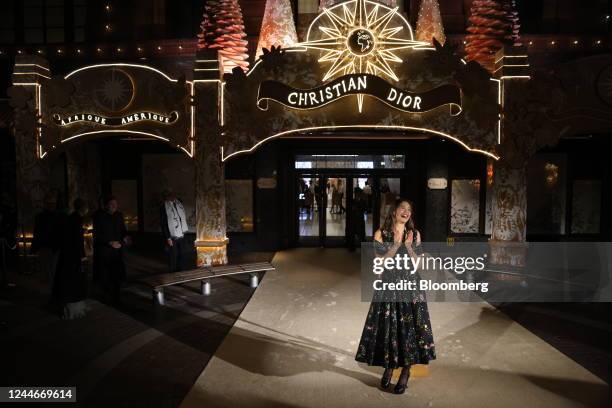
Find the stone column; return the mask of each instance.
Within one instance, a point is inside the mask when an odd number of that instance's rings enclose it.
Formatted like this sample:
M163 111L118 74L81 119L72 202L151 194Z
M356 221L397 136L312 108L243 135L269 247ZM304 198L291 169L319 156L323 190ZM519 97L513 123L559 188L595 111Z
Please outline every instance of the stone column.
M523 106L522 99L526 93L525 87L530 85L530 70L526 47L513 46L500 48L495 57L495 75L499 81L500 91L500 101L502 110L500 143L497 150L501 157L493 166L492 232L490 242L491 255L490 262L494 264L521 267L525 266L527 244L526 239L527 193L526 166L534 144L535 136L527 126L526 119L520 113Z
M224 168L221 159L221 111L220 107L222 88L218 61L216 53L211 50L205 50L197 53L194 75L195 129L196 199L196 234L197 262L198 266L205 266L227 264L226 214Z
M41 137L39 119L41 112L40 102L42 84L51 76L48 61L38 56L24 55L16 57L12 78L12 85L7 92L10 99L10 104L14 111L13 133L15 138L16 162L17 204L19 228L18 233L27 237L32 233L34 216L42 207L45 194L49 191L48 182L50 171L48 163L41 159L46 154L40 146L39 141Z

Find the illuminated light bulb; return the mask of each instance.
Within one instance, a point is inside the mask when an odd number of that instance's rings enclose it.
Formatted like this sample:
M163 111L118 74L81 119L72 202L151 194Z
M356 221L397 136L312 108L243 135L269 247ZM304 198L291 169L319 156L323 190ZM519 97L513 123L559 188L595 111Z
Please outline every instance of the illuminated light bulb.
M42 54L42 50L38 49L40 50L37 50L37 53Z
M22 50L18 50L18 54L22 54Z
M574 40L573 43L575 45L579 44L578 43L578 40Z
M97 52L100 52L98 53L102 52L101 48L97 48Z
M78 49L75 51L79 54L82 52L80 51L82 50Z
M182 50L183 49L182 45L179 45L178 48Z
M529 45L533 45L533 41L529 41Z
M106 5L105 8L107 12L110 12L111 8L111 7L110 5Z
M467 43L467 41L465 40L463 40L463 44L466 45Z
M601 44L601 40L597 40L596 44L599 44L597 45Z
M106 24L105 27L106 31L110 31L111 29L111 28L110 24Z
M117 52L122 52L122 49L121 48L117 48Z
M142 52L142 48L141 47L137 47L138 52Z
M555 45L556 42L555 41L551 41L550 45L551 43L551 45Z
M57 53L60 54L62 53L62 50L61 49L57 49Z
M157 46L157 50L162 50L162 47L161 46Z

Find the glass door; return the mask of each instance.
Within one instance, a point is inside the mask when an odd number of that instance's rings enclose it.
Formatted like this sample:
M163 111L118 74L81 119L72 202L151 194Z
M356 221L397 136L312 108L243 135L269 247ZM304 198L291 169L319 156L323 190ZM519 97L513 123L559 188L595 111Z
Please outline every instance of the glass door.
M331 247L344 246L358 248L361 242L371 241L375 230L382 225L396 198L401 195L402 177L387 177L383 175L374 175L369 172L357 172L353 175L333 172L309 173L304 172L296 175L296 193L297 241L298 245Z
M346 202L347 198L346 194L347 178L330 176L326 178L326 188L325 193L326 197L325 214L325 242L326 246L344 245L345 243L347 220Z
M370 176L362 176L353 178L353 206L357 200L357 210L361 212L363 215L365 227L365 238L367 239L372 238L374 230L374 210L373 212L374 194L375 190L374 185L374 178Z
M315 244L319 243L321 234L321 215L323 202L322 201L321 185L323 180L315 175L299 175L297 179L297 186L296 190L297 194L298 240L298 242L305 244Z

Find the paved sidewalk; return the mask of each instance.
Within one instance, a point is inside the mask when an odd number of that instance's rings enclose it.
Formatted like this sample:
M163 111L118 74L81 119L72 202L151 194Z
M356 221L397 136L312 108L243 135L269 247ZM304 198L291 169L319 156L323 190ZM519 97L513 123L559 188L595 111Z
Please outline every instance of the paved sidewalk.
M167 307L154 307L149 289L129 284L123 292L123 304L119 309L94 300L88 300L91 310L85 318L68 321L61 320L47 305L49 297L47 284L40 274L10 276L17 286L2 292L0 298L0 385L61 386L76 386L78 403L66 405L72 407L175 407L179 405L231 327L254 290L249 287L248 276L220 279L213 284L213 294L209 297L200 296L198 284L176 286L167 290ZM129 258L128 279L142 274L164 272L164 261L132 254ZM242 261L270 259L272 254L252 255Z
M610 407L610 387L603 381L501 312L486 303L429 303L438 357L430 366L428 376L412 378L406 395L397 396L377 388L382 370L355 363L354 356L369 304L360 301L359 257L340 249L297 249L277 253L273 261L277 270L268 274L181 405L182 408L201 407L377 407L558 407Z

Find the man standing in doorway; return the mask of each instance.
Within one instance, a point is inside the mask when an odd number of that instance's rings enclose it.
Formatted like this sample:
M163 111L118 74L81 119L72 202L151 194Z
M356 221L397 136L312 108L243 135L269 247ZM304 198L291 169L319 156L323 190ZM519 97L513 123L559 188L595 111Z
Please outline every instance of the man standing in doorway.
M354 188L354 192L350 222L350 226L348 236L348 246L350 251L355 251L356 246L355 243L355 236L357 236L359 245L365 241L365 224L364 215L367 208L367 204L364 192L359 186Z
M123 216L118 210L118 204L117 199L113 196L109 196L104 201L104 207L94 215L93 220L94 256L94 268L105 291L111 297L111 301L116 304L120 303L120 289L121 283L126 279L126 273L123 258L123 247L131 244L131 240L127 233Z
M184 269L184 257L185 249L184 236L188 229L184 207L182 203L172 191L164 191L164 201L160 210L160 220L162 232L164 237L170 272L176 272Z

